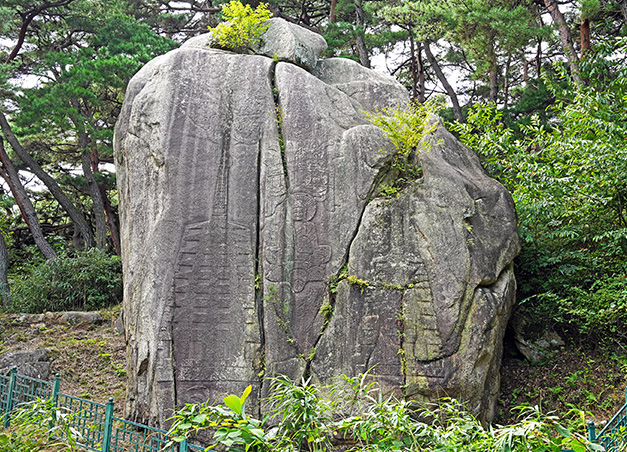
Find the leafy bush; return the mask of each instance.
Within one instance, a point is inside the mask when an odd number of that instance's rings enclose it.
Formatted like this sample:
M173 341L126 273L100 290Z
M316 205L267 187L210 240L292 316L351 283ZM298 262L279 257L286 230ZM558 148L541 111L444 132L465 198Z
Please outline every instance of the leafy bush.
M238 0L233 0L228 3L222 5L221 14L222 18L225 22L219 24L214 28L210 28L219 46L229 49L248 48L255 44L266 30L268 26L265 22L272 16L266 3L260 3L258 7L253 10L249 4L244 5Z
M78 310L93 310L119 303L122 298L122 283L121 262L119 257L108 255L103 251L94 248L76 255L59 254L56 258L23 269L19 277L14 276L10 284L12 289L9 310L16 312L25 312L34 313L47 311Z
M225 405L191 404L176 412L170 433L173 439L171 445L204 430L214 431L214 443L209 450L220 444L233 451L293 452L302 451L327 451L336 446L348 452L383 451L415 452L424 450L441 451L557 451L565 449L581 452L588 450L602 450L600 446L588 442L585 437L562 426L556 416L542 414L537 407L521 407L520 423L509 426L493 426L486 428L460 404L453 400L443 400L436 408L416 411L409 402L383 397L380 389L365 374L354 378L342 377L343 382L337 385L319 388L307 381L297 384L285 377L272 379L270 395L267 401L272 414L263 421L247 417L241 405L251 391L249 386L241 397L230 395L224 399ZM585 433L585 424L580 426Z
M14 452L75 451L79 450L77 442L81 434L71 426L72 415L60 408L51 400L46 401L38 399L33 402L24 405L11 415L11 427L0 433L0 452Z
M588 86L569 87L567 73L557 66L560 79L556 81L545 75L544 83L558 101L550 109L556 114L548 126L536 118L530 125L520 125L521 136L504 125L501 113L494 105L477 105L470 110L467 124L452 124L461 139L481 156L488 171L509 189L516 204L523 247L517 262L516 270L522 307L550 322L557 322L574 331L607 335L623 330L627 320L627 136L627 39L619 38L613 42L598 43L595 53L582 63L582 73L590 81Z

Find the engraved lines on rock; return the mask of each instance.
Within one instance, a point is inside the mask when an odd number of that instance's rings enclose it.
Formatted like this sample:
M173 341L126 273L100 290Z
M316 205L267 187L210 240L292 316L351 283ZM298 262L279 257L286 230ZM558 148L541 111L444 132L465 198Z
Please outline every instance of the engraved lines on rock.
M214 386L210 382L225 381L248 381L244 364L248 358L252 362L252 356L247 356L238 359L234 357L233 346L239 349L239 345L217 341L217 336L232 337L229 333L241 320L241 314L254 309L254 306L244 305L242 310L238 310L236 304L246 302L246 291L237 292L237 287L245 287L250 284L251 262L251 231L249 226L235 223L228 218L229 194L228 190L230 162L229 158L230 142L229 135L225 134L226 139L221 148L210 220L203 222L187 225L180 251L175 278L175 309L173 339L183 345L174 348L174 356L177 361L177 374L175 378L177 385L184 385L188 396L197 393L204 393ZM247 355L250 347L245 343L243 353ZM213 355L206 356L210 349ZM180 388L176 391L183 396ZM244 338L247 343L251 338Z
M220 145L220 138L215 131L208 130L206 123L219 122L218 116L202 109L202 101L212 100L219 103L219 93L205 80L199 83L193 83L182 68L190 65L174 64L181 59L171 61L173 79L168 82L173 89L172 97L159 97L159 101L151 104L149 118L155 118L147 122L149 130L143 131L141 135L150 137L151 151L161 154L161 148L168 149L171 156L163 167L168 173L168 179L175 180L177 174L186 171L187 177L179 179L185 182L173 185L171 197L159 197L166 199L175 199L182 201L175 205L171 203L160 209L159 215L174 217L179 216L177 212L207 212L206 206L190 206L192 191L201 189L190 181L201 181L207 178L207 171L202 162L203 157L198 150L203 147ZM177 383L184 373L181 369L176 373L177 366L176 359L180 351L186 346L185 341L177 341L174 319L175 307L183 300L178 300L175 292L172 296L172 306L166 306L160 319L159 342L157 350L158 363L161 357L171 365L157 369L156 379L164 386L170 386L173 405L178 402L180 394L177 387ZM187 251L185 244L188 234L181 234L181 241L173 251L178 254L173 277L173 291L177 290L177 279L185 269L181 259ZM165 117L164 113L171 111L173 105L176 105L176 113ZM167 142L160 142L163 136L171 137ZM196 58L193 65L200 67ZM198 216L190 221L200 221ZM179 286L184 279L178 278ZM191 114L192 110L201 113ZM200 128L201 121L205 124ZM164 389L162 393L170 392Z
M322 339L328 327L336 305L336 295L331 288L331 281L339 282L342 277L342 273L347 268L351 249L361 227L367 207L372 200L379 184L384 178L386 174L390 169L390 165L384 165L373 178L367 194L361 199L362 203L357 222L353 230L348 232L349 237L345 251L335 275L328 279L327 284L327 295L330 306L330 313L329 318L324 321L319 334L308 357L306 367L306 376L308 377L311 371L312 362L315 357L315 350ZM370 362L371 357L377 347L381 333L376 330L374 342L368 348L367 355L361 364L364 368L363 373L371 367ZM340 194L334 191L330 211L335 212L337 206L339 206L338 197ZM346 160L344 155L333 157L333 163L332 168L336 168L340 162ZM329 178L335 182L335 174L332 170ZM368 319L364 318L360 327L368 328L364 323Z
M274 314L285 333L288 344L295 346L295 353L303 357L308 353L316 339L315 328L311 328L319 319L319 307L324 296L328 265L331 258L331 247L328 241L328 232L325 227L329 223L327 210L329 185L327 148L329 132L312 116L291 110L290 122L287 136L282 109L291 107L289 93L285 99L279 92L275 81L274 89L278 123L280 128L281 155L287 193L284 207L285 211L284 224L276 225L284 236L284 249L268 249L264 259L269 268L266 273L268 281L279 284L279 302L272 303ZM304 139L301 133L302 129L309 131ZM281 266L281 271L272 270L276 266Z

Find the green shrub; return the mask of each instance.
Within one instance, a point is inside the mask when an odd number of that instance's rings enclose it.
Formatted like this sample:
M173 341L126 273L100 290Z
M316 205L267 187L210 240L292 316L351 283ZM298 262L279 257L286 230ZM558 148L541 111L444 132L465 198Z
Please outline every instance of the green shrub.
M442 107L442 99L437 97L433 97L423 104L413 103L406 107L387 107L373 114L372 113L364 112L371 123L377 126L386 132L386 137L390 139L395 147L399 157L408 157L410 153L416 151L418 146L427 135L435 130L435 125L429 125L430 118L437 113Z
M11 299L8 306L10 311L34 313L49 311L78 310L94 310L122 302L122 283L121 262L119 257L108 255L99 249L92 249L74 256L60 254L55 258L24 269L19 278L14 275L11 282Z
M253 10L249 4L244 5L238 0L234 0L222 5L221 17L225 22L219 24L214 28L210 28L219 46L228 49L248 48L255 44L266 30L268 26L265 22L272 16L266 3L260 3L258 7Z
M396 400L392 397L384 398L381 391L367 374L352 378L342 377L343 383L329 387L316 387L307 379L298 384L285 377L271 379L269 398L265 400L271 414L263 420L257 420L245 415L241 405L251 391L249 386L241 397L233 395L225 397L223 406L214 406L207 404L189 404L174 414L169 447L204 430L213 431L214 444L207 449L224 446L231 451L284 452L342 450L353 452L481 451L557 451L568 449L578 452L602 450L600 446L588 442L585 436L564 427L556 416L542 414L537 407L520 407L519 423L509 426L492 426L486 428L460 404L454 400L443 400L435 408L416 411L411 402ZM575 428L586 431L585 423L579 421Z
M544 74L544 83L557 101L549 110L554 115L549 125L536 117L527 125L519 124L518 132L504 124L503 112L494 105L476 105L469 110L467 122L450 125L462 141L478 153L490 175L499 180L511 193L516 205L523 251L516 261L516 275L518 283L518 298L527 314L544 323L559 324L559 328L575 335L582 333L600 337L619 338L627 323L627 167L627 38L620 39L599 43L594 55L582 62L582 74L590 82L586 86L565 88L566 74L562 69L558 70L559 80L553 80ZM601 80L597 74L607 74Z

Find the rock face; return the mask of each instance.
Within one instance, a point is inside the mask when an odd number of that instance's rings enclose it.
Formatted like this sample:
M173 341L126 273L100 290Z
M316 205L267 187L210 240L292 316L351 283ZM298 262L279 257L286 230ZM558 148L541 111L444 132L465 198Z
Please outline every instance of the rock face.
M257 54L264 55L272 58L291 62L299 65L309 70L314 69L318 61L318 57L327 49L327 43L320 35L280 18L274 18L267 21L268 29L263 35L255 50Z
M139 420L163 423L170 410L187 402L214 401L226 393L241 393L248 384L254 385L253 400L268 391L264 377L283 374L297 379L306 374L323 383L343 373L353 375L370 369L386 390L423 400L446 394L464 399L483 419L491 418L497 394L502 338L516 288L511 263L519 248L512 200L503 187L484 173L477 158L438 124L428 151L419 156L424 175L394 199L375 198L378 184L389 172L395 150L382 131L368 122L364 112L407 101L404 89L393 80L343 59L317 60L324 46L297 30L300 55L314 55L307 63L286 51L279 63L266 56L235 54L206 47L212 40L204 37L150 62L132 79L116 129L115 152L120 200L129 381L127 414Z
M49 378L50 374L50 368L49 355L46 349L39 348L27 351L17 351L7 352L0 355L0 375L8 375L13 367L17 367L17 372L22 375L34 378L45 380Z

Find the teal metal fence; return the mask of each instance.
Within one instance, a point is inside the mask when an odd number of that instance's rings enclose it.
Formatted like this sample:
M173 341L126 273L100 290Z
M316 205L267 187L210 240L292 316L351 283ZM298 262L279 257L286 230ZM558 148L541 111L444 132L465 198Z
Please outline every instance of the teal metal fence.
M603 428L597 435L596 432L596 427L593 421L589 421L588 426L588 430L589 440L603 446L607 452L612 452L620 448L624 449L627 442L627 389L625 392L625 398L626 402L622 407Z
M3 425L9 427L12 411L26 403L40 400L50 400L67 415L66 420L70 426L79 433L76 444L85 449L98 452L196 452L205 451L204 447L184 442L167 447L170 438L167 431L115 417L113 398L104 404L60 393L60 377L56 376L54 382L46 381L20 375L14 367L9 376L0 376L0 409L3 416Z

